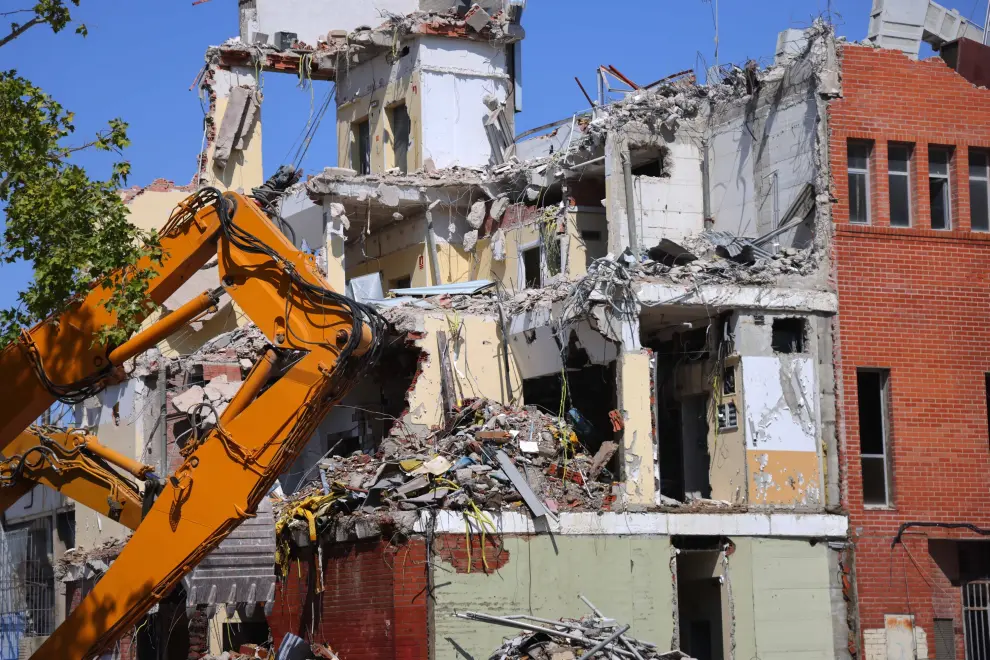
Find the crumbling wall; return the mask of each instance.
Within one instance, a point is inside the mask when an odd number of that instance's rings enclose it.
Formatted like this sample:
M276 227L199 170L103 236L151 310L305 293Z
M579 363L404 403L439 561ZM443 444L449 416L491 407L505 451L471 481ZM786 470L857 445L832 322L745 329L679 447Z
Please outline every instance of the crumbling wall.
M486 103L487 97L493 97L495 102L504 103L508 96L511 81L507 68L507 60L504 46L486 43L428 37L420 40L420 76L422 87L422 138L423 160L430 159L438 169L456 166L486 166L494 159L484 122L492 111ZM513 113L509 113L510 123Z
M695 140L688 140L681 136L668 145L665 159L669 173L664 176L634 176L634 192L639 226L637 230L642 246L647 248L657 245L664 237L677 242L704 230L704 211L703 198L699 193L703 186L701 149Z
M450 376L456 403L471 398L484 398L503 403L522 400L522 380L510 346L508 381L511 390L506 393L502 340L497 317L489 316L462 315L455 312L448 315L432 313L405 321L402 326L410 326L423 335L415 343L425 354L415 386L408 396L408 411L402 420L405 427L415 431L417 427L428 428L441 422L443 413L442 379L444 369L438 342L439 333L445 333L450 361L447 372Z
M583 616L589 612L577 596L581 593L611 618L632 625L631 634L665 647L671 637L673 624L669 611L672 605L673 591L669 574L659 568L658 558L667 556L670 547L669 538L661 536L580 536L558 535L552 539L548 536L502 536L502 543L510 558L497 574L458 571L450 558L441 553L436 558L433 646L436 660L458 660L487 657L512 632L507 629L454 618L454 612L480 611L497 615L528 614L548 619ZM464 535L451 536L448 545L464 549Z
M818 84L812 59L808 56L775 71L775 77L765 81L758 94L716 108L711 118L712 127L708 145L711 205L715 229L740 236L755 237L772 231L805 185L816 181L819 113L817 98Z
M198 177L200 183L226 190L247 192L263 183L265 179L262 166L261 116L260 99L256 98L248 103L257 102L258 106L250 116L243 114L244 108L236 105L232 111L239 116L226 117L228 107L235 89L240 88L248 91L248 96L253 97L257 90L257 79L253 67L220 68L215 61L208 61L206 70L200 82L200 88L208 106L208 113L205 119L204 134L205 151L200 155L200 171ZM219 134L224 127L225 118L234 128L232 135L234 148L226 162L221 165L215 159Z

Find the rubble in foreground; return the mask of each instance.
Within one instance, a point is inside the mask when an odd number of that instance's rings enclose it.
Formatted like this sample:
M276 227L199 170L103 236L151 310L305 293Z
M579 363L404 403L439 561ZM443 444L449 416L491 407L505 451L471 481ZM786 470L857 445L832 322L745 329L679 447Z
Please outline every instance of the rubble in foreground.
M581 595L582 600L592 608L594 614L578 619L562 619L555 621L523 614L503 616L472 612L457 613L458 618L518 629L522 631L518 636L509 639L491 654L490 660L565 660L588 659L597 654L605 660L677 660L690 657L678 650L661 652L655 644L633 638L628 633L631 627L606 617Z

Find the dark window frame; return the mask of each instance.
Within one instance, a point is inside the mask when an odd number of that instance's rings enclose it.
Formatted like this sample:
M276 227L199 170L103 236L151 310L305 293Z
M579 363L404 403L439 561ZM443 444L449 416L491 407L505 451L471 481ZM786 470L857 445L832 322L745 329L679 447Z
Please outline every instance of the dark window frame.
M891 386L891 370L884 368L857 368L857 393L859 418L860 468L863 502L865 508L889 509L894 507L894 482L892 446L893 426ZM877 416L880 426L880 453L864 451L864 445L871 442L875 443L877 438L865 438L866 424L863 413L864 403L864 379L871 376L879 376L879 387L877 391L880 406ZM883 500L868 501L867 494L875 485L868 489L865 467L867 460L875 462L879 460L882 464L883 486Z
M854 224L867 225L872 224L871 193L871 175L873 151L873 145L872 141L860 139L850 139L847 143L847 172L849 200L849 221ZM856 148L865 148L865 157L863 161L866 167L853 166L854 152ZM855 176L856 179L862 178L862 187L863 197L859 205L855 201L857 187L853 185Z
M930 210L931 229L939 231L951 231L953 227L952 206L952 172L953 150L950 146L934 145L929 145L929 171L928 175ZM944 217L937 223L943 226L936 226L936 198L935 185L939 186L938 194L941 198L941 206L944 210ZM934 171L933 165L943 165L936 161L935 156L939 154L945 154L944 173Z
M912 200L912 166L914 151L914 145L909 143L899 143L893 142L888 144L888 183L890 214L890 223L892 227L908 228L912 226L914 211ZM905 186L905 205L907 214L906 221L895 221L895 209L894 180L904 180ZM890 156L893 152L902 150L904 154L904 169L893 169L890 163L902 160L893 161Z
M968 154L970 206L971 231L984 232L990 231L990 150L984 149L971 149ZM979 199L982 203L984 221L977 227L976 215L974 212L976 208L974 201ZM982 186L983 190L981 195L974 195L974 183ZM981 158L983 162L979 164L974 164L974 157Z

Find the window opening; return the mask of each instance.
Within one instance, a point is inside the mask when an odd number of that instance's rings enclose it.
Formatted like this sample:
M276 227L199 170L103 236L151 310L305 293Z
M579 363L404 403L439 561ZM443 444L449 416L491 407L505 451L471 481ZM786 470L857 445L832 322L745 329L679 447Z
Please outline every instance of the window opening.
M354 130L356 151L355 156L355 165L354 169L361 175L366 175L371 173L371 149L370 120L366 119L357 123Z
M857 372L860 445L864 503L868 505L886 506L890 504L890 486L889 445L890 424L889 407L889 371L862 369Z
M890 205L890 221L892 226L899 227L909 227L911 223L910 182L910 169L911 147L907 145L899 145L891 144L888 149L888 174Z
M871 145L866 142L849 141L848 146L848 174L850 223L866 224L870 223L869 204L869 168Z
M772 350L777 353L804 353L806 326L806 320L799 318L778 318L773 320L772 327Z
M404 277L397 278L390 281L389 288L390 290L399 289L406 289L411 288L411 276L402 276Z
M410 141L411 127L411 123L408 111L407 106L403 104L392 109L392 122L394 158L394 167L398 168L402 174L408 173L408 153Z
M988 168L990 164L990 159L987 152L977 151L969 151L969 179L971 218L971 227L973 231L990 231L990 172Z
M929 185L931 209L931 228L938 230L947 230L951 228L950 192L949 166L950 158L950 151L946 148L929 148Z
M722 391L723 395L732 395L736 393L736 371L734 367L726 367L723 372L723 384Z
M524 288L540 288L542 280L541 255L541 250L540 246L535 246L522 251L522 257L524 273Z

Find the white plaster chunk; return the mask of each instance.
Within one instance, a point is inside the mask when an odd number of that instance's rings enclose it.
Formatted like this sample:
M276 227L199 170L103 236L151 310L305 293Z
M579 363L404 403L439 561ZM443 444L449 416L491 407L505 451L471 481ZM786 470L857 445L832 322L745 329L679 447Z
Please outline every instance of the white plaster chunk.
M505 237L503 230L499 227L493 234L491 238L491 246L493 258L496 262L504 262L506 258Z
M178 411L184 413L188 413L192 407L204 401L204 388L198 385L194 385L181 394L172 398L172 406Z
M510 205L510 199L507 197L500 197L494 201L491 207L489 214L496 222L501 220Z
M380 200L383 205L391 207L398 207L400 202L400 191L398 187L390 185L384 184L379 185L377 192Z
M469 252L473 251L477 243L479 234L478 230L472 230L464 233L463 243L464 249Z
M467 217L468 224L474 229L479 229L484 222L486 215L486 204L484 200L479 200L473 204Z

